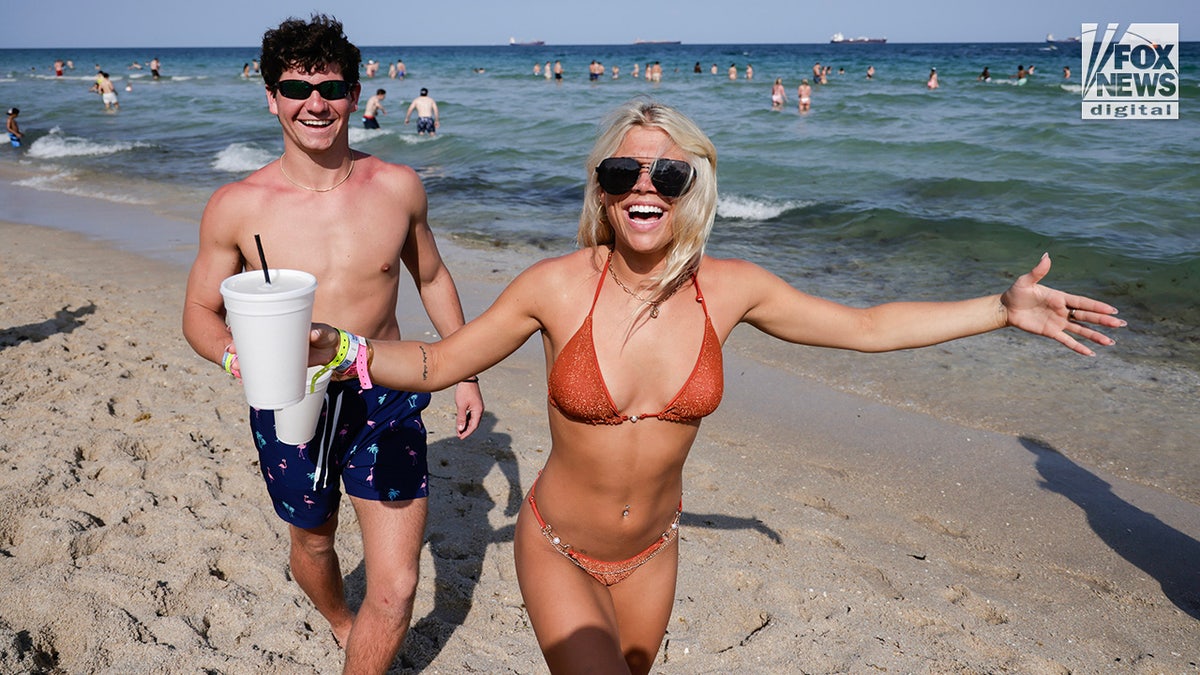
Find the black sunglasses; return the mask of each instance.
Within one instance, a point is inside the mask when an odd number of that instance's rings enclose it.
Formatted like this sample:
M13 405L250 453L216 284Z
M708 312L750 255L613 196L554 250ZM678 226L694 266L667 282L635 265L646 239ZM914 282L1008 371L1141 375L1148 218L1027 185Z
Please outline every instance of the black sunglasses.
M596 168L597 179L602 189L608 194L619 195L629 192L638 181L643 167L648 167L651 182L660 195L671 198L678 197L686 192L692 184L695 174L694 168L686 161L670 159L657 159L650 161L643 161L633 157L611 157L601 161Z
M276 83L275 91L286 98L297 100L307 100L314 90L318 91L322 98L329 101L346 99L353 85L343 80L327 80L315 84L301 80L282 80Z

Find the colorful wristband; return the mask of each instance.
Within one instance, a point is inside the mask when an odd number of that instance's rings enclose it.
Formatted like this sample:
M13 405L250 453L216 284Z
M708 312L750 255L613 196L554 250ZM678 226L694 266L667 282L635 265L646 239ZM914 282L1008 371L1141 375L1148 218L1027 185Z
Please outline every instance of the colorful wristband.
M349 350L349 340L350 334L340 329L337 329L339 334L339 347L332 360L316 372L312 377L310 383L309 393L315 392L317 383L320 378L336 366L341 364L344 360Z
M355 335L347 333L343 331L340 339L348 346L345 350L339 350L340 361L333 367L334 371L340 374L344 374L351 373L357 361L357 355L360 349L362 338Z
M237 376L233 369L237 367L238 355L230 353L227 348L223 353L222 362L222 367L228 375Z
M369 351L366 338L351 334L341 329L337 329L339 334L339 347L333 359L322 367L313 377L310 383L310 393L315 390L317 381L326 373L331 370L346 376L357 376L364 389L369 389L373 386L371 382L368 370L369 366Z
M373 385L370 378L369 369L369 350L366 338L359 338L360 342L360 346L357 352L355 367L359 381L363 389L371 389Z

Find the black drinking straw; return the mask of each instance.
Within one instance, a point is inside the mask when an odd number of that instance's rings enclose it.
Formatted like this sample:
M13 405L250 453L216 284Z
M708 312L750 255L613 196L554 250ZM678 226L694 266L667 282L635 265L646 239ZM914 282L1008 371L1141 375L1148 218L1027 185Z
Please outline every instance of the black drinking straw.
M268 267L260 236L259 234L255 234L254 236L263 272L267 285L271 284Z

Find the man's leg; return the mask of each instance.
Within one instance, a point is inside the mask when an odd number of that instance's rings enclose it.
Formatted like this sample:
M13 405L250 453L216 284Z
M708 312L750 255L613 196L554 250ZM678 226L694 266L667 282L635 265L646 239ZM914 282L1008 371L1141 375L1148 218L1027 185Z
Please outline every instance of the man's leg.
M291 536L290 565L292 575L317 609L328 622L339 645L346 646L355 616L346 604L342 576L334 543L339 518L336 513L323 525L310 529L289 526Z
M354 621L346 649L345 674L384 673L392 664L402 645L411 621L419 570L419 555L422 544L428 506L425 498L403 501L372 501L351 497L363 535L364 563L367 577L366 596Z

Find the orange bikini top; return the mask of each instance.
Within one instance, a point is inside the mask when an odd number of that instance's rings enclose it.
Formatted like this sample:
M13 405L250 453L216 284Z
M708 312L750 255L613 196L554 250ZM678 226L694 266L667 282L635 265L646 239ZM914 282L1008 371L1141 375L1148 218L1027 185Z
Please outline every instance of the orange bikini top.
M686 382L672 400L659 412L628 415L618 411L601 373L593 339L593 313L611 262L611 253L601 273L591 308L579 329L561 350L550 371L548 383L549 402L570 419L595 424L617 425L627 421L636 423L640 419L651 417L666 421L687 422L701 419L715 411L723 395L723 365L720 341L713 327L696 276L692 277L697 302L701 304L705 315L704 336L696 363Z

